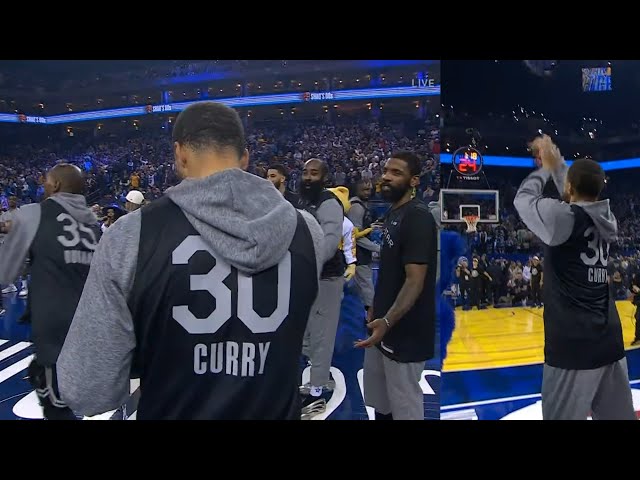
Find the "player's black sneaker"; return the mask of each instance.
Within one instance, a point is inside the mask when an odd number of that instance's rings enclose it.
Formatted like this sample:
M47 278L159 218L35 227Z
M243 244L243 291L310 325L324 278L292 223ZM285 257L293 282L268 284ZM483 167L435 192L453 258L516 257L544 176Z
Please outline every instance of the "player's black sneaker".
M302 399L301 420L310 420L315 416L325 412L327 403L330 399L333 392L324 390L320 396L304 395Z

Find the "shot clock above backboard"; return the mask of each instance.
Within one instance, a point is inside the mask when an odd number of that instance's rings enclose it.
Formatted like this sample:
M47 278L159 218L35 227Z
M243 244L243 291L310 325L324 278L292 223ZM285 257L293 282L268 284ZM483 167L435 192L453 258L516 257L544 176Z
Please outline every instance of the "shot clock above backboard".
M476 176L481 172L483 165L483 160L482 155L476 148L470 147L462 147L455 151L452 157L453 168L461 175L466 176Z

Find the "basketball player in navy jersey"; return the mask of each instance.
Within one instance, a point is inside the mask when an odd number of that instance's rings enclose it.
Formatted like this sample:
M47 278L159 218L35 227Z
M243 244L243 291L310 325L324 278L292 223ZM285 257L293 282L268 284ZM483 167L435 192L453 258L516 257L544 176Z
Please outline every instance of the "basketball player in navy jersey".
M558 149L547 135L533 142L540 154L542 167L524 180L515 197L514 204L525 225L544 242L545 274L543 288L544 307L545 357L542 386L542 407L544 420L565 419L587 419L590 413L594 419L635 419L620 321L614 300L610 293L607 265L610 244L617 236L617 222L610 209L609 200L597 200L605 184L604 172L598 163L587 159L578 160L568 169ZM543 191L551 178L560 192L564 192L565 201L543 197Z
M91 416L118 408L129 398L131 371L141 378L137 419L300 419L299 368L303 336L311 308L318 291L322 229L309 213L298 212L268 181L246 172L249 159L242 123L236 111L219 103L201 102L187 107L176 119L173 135L176 168L184 180L146 207L122 217L108 229L99 246L59 362L60 389L64 400L77 412Z
M35 388L46 418L50 420L76 420L75 414L61 399L57 382L57 361L79 300L88 274L94 251L100 238L100 231L96 217L88 207L84 195L85 182L79 168L69 164L58 164L47 174L44 186L46 199L42 203L26 205L18 209L0 251L0 282L7 283L13 281L23 267L27 256L31 261L31 289L27 307L32 330L32 337L35 349L35 358L28 368L29 380Z

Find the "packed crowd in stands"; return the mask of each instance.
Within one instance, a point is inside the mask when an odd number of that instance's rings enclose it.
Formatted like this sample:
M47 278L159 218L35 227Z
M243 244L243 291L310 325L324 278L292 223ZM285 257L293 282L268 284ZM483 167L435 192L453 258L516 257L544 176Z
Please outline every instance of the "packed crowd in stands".
M487 173L489 185L500 192L500 224L478 224L476 233L466 234L469 242L469 254L488 254L490 258L500 255L528 255L541 254L543 245L535 235L527 229L512 204L521 181L531 172L526 169L501 169L493 169ZM640 194L637 190L637 186L640 182L640 176L632 170L622 170L610 173L607 186L602 197L610 199L612 210L618 221L619 234L616 242L612 247L614 252L627 255L640 250L640 217L635 213L640 205ZM449 228L462 233L466 232L466 225L453 225Z
M497 308L519 306L527 306L538 307L542 305L541 295L538 294L541 280L543 283L543 258L535 256L524 262L517 260L509 260L500 256L490 259L485 253L480 256L474 255L471 259L464 257L460 258L456 267L454 284L447 293L450 295L455 306L462 306L465 311L474 308L483 309L490 305Z
M498 308L520 306L538 307L545 302L538 289L544 281L544 257L534 255L525 260L511 260L500 255L491 259L485 254L471 258L461 257L456 268L454 285L448 292L456 306L461 306L465 311L474 308L483 309L490 305ZM640 252L636 251L632 254L612 254L607 266L614 297L617 301L627 300L640 289ZM541 276L536 280L537 275Z
M279 162L289 169L288 189L295 191L299 188L303 163L310 158L321 158L328 163L331 173L330 184L349 186L361 178L370 179L375 190L374 200L379 198L381 172L386 159L396 150L412 150L425 159L418 195L427 200L435 199L440 183L437 153L439 149L437 125L431 119L426 121L388 124L370 118L351 117L328 124L323 121L298 123L282 122L247 128L247 141L251 156L250 172L265 178L268 166ZM165 189L179 182L174 170L173 153L170 131L140 131L124 136L81 140L65 139L64 146L49 142L46 147L37 144L0 147L0 206L6 209L9 196L17 196L20 204L42 201L44 172L61 161L76 164L86 172L88 183L87 198L89 203L102 205L105 213L110 208L115 208L116 214L122 211L126 195L133 189L143 193L146 202L150 202L162 195Z
M457 279L464 275L464 268L468 271L469 280L456 283L447 291L454 303L466 309L476 307L483 308L490 304L496 307L535 306L541 302L534 296L531 277L533 259L539 257L540 265L544 264L542 243L522 222L512 205L517 183L501 191L501 220L499 224L479 224L475 233L467 234L465 225L451 226L469 239L467 256L460 259L456 274ZM608 268L614 295L617 300L627 300L630 296L634 285L640 286L640 219L635 215L636 207L640 205L640 192L628 193L624 192L606 195L610 198L613 211L618 220L619 234L616 243L611 246ZM478 264L474 265L473 258L478 258Z
M454 282L447 291L454 304L467 310L476 307L481 309L491 305L498 307L526 306L535 307L545 300L537 297L532 278L532 272L535 267L534 260L538 257L540 273L544 271L543 244L521 221L512 203L520 182L529 171L517 172L501 169L502 175L496 175L489 180L492 186L500 191L500 224L479 224L475 233L466 234L466 225L454 225L447 227L463 233L468 239L468 253L459 259ZM640 194L636 187L640 181L639 175L628 169L611 173L603 197L610 200L612 210L618 221L619 233L616 243L611 245L608 269L614 296L618 300L628 300L635 286L640 287L640 218L635 214L640 203Z
M501 255L490 258L485 254L470 258L461 257L456 268L454 285L447 292L451 297L454 304L468 310L475 308L483 309L490 305L497 308L523 306L536 307L545 303L540 290L544 279L544 257L535 255L521 260L513 260ZM619 301L628 299L640 290L640 253L636 249L635 253L625 254L612 253L607 266L614 298Z

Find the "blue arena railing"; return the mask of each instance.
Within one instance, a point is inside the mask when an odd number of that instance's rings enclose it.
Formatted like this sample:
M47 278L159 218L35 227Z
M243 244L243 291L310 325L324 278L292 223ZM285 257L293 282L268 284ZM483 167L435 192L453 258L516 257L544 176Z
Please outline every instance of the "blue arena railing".
M532 169L535 167L532 157L518 157L496 156L483 156L483 166L500 167L525 168ZM629 159L600 162L604 171L610 171L634 168L640 168L640 158L631 158ZM440 159L441 165L451 164L452 160L452 155L448 153L440 153ZM571 165L572 161L567 161L567 164Z
M440 85L434 86L411 86L380 88L353 89L330 92L300 92L280 94L208 99L178 102L169 104L133 106L101 110L45 116L33 116L21 114L0 113L0 123L57 124L64 124L87 121L166 113L178 113L192 104L204 101L215 101L231 107L249 107L305 103L332 102L340 102L352 100L381 99L440 96Z

